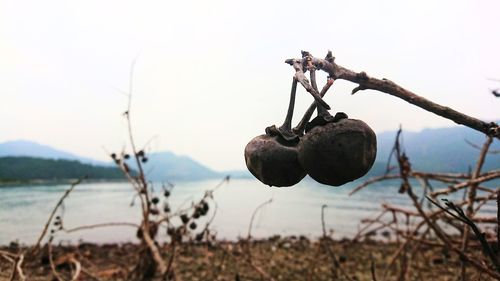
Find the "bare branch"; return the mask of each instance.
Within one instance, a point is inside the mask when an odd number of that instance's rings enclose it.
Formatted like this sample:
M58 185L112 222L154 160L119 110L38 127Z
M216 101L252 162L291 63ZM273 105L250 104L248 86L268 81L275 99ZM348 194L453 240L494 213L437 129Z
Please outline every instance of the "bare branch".
M253 223L255 216L260 209L269 204L273 202L273 200L272 198L268 200L259 205L254 211L251 217L251 219L249 225L248 233L247 238L249 241L251 238L251 232L253 224Z
M140 226L134 223L122 222L112 222L108 223L102 223L98 224L86 225L68 229L64 228L63 229L66 233L70 233L79 231L105 227L123 226L127 226L136 228L140 227Z
M300 59L289 59L285 61L295 67L296 71L302 70L302 65L306 64L308 59L312 60L312 64L318 69L320 69L328 73L331 78L347 80L359 85L355 92L362 89L364 90L371 89L386 93L402 99L414 105L438 115L486 134L500 139L500 130L498 124L485 122L473 117L464 114L448 107L443 106L423 98L387 79L379 79L368 76L366 73L362 72L357 73L351 70L336 64L334 60L328 59L320 59L313 56Z
M431 197L435 197L439 195L446 195L464 188L469 186L473 184L478 184L484 182L489 181L493 179L500 178L500 172L495 172L493 173L489 173L475 179L466 181L449 187L445 189L440 190L430 193Z
M66 190L62 197L61 197L52 211L37 241L32 249L31 253L34 254L39 248L42 240L46 234L49 226L56 212L63 202L66 199L76 186L82 182L83 178L81 178L72 184L68 190Z

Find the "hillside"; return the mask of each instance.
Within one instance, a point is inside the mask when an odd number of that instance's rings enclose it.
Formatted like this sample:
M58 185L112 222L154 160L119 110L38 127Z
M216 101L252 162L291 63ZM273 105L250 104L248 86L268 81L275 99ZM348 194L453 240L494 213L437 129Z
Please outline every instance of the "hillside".
M402 144L414 168L418 170L458 172L467 172L470 167L474 167L480 151L466 142L468 141L481 147L486 140L485 136L472 129L462 126L455 126L457 127L430 129L425 129L419 132L403 131L402 140ZM386 163L394 142L396 131L377 134L378 149L376 161L380 163ZM500 168L500 154L489 154L486 158L484 166L484 170ZM496 139L489 148L492 150L500 150L500 142Z
M16 141L11 141L0 143L0 157L11 156L22 156L39 158L52 159L56 159L75 160L86 164L97 165L110 166L112 162L105 162L85 157L78 156L78 155L57 149L49 146L26 140L14 140Z
M80 178L86 176L90 179L124 179L123 175L118 168L111 167L95 166L87 164L83 164L77 161L67 160L61 160L45 159L29 157L12 157L0 157L0 182L13 181L51 180L59 180Z
M415 170L462 172L467 172L469 168L474 166L480 151L468 144L466 140L475 144L481 146L485 139L484 135L462 125L448 128L425 129L419 132L403 131L403 145ZM217 178L222 178L227 175L240 178L251 177L250 173L246 170L218 172L189 157L166 151L148 154L149 161L143 166L150 180L161 181L199 180ZM90 164L108 166L107 172L114 170L108 167L115 167L111 162L103 162L83 157L47 146L28 141L11 141L0 144L0 156L24 156L50 159L54 161L43 162L55 166L55 159L63 159L76 165L76 160L88 165L79 164L89 171ZM384 173L386 163L394 142L396 131L377 133L378 150L376 162L368 176ZM484 169L500 169L500 154L489 154L484 165ZM49 170L42 175L49 178L60 177L61 171ZM494 141L491 147L492 150L500 150L500 141ZM133 161L128 161L132 168L136 168ZM0 173L7 173L0 166ZM27 173L35 173L28 168ZM65 174L69 171L67 167Z
M156 181L188 180L198 180L216 178L222 178L226 175L225 173L217 172L198 162L187 156L181 155L177 155L171 152L160 152L156 153L148 154L148 162L144 166L145 172L149 180ZM137 168L133 161L130 161L131 167L135 169Z

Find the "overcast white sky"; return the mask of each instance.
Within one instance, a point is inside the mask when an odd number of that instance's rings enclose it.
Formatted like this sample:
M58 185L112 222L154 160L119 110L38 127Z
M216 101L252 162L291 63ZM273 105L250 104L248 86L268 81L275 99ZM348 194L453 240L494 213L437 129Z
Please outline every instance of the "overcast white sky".
M127 99L115 89L127 90L131 61L139 54L135 71L132 115L137 143L143 144L154 137L151 148L156 151L167 150L188 155L217 170L244 169L243 148L250 139L263 132L266 126L282 123L286 112L293 68L283 63L285 59L300 56L300 50L307 50L322 58L330 48L341 65L380 78L388 78L429 99L485 120L500 118L500 100L487 93L489 88L500 87L500 83L487 80L500 77L500 1L312 1L106 1L80 1L0 1L0 141L27 139L97 159L108 159L104 149L119 151L126 141L126 126L121 114L126 109ZM382 93L366 91L350 96L353 84L341 80L335 84L326 100L336 111L343 111L353 118L363 119L377 132L396 129L401 122L406 129L415 130L430 127L453 126L451 122ZM298 92L296 122L313 99L302 89Z

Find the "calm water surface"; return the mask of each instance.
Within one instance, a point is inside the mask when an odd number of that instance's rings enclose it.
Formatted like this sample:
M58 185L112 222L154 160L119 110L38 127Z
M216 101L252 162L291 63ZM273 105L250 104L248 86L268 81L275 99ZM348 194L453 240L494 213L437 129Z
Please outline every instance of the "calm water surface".
M274 234L289 235L304 235L315 238L322 233L320 216L322 204L328 205L325 214L326 228L334 230L334 236L339 238L355 234L359 228L361 219L377 217L382 203L390 203L402 206L410 205L407 196L397 193L398 187L397 182L373 185L352 196L347 195L354 188L355 184L348 184L341 187L329 187L307 180L291 188L270 188L253 179L235 179L224 185L213 194L218 207L217 212L212 228L217 231L217 237L221 239L233 239L247 235L249 222L253 212L258 205L271 198L273 202L261 210L256 217L252 233L253 237L266 237ZM34 243L41 231L52 209L68 186L21 186L0 188L0 244L5 244L15 240L28 244ZM65 201L63 210L64 224L67 229L83 225L111 222L129 222L136 223L140 221L140 204L131 205L135 193L128 183L90 183L77 186ZM69 234L59 233L55 240L74 242L80 240L99 243L137 241L134 228L121 226L82 231ZM177 183L169 200L172 210L188 206L202 197L205 191L217 185L219 180ZM158 187L158 197L162 195Z

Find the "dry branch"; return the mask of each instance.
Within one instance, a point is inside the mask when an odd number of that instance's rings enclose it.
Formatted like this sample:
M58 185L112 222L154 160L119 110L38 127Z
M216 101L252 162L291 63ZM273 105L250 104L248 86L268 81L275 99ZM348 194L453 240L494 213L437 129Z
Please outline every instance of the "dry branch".
M493 173L489 173L486 175L480 177L456 184L445 189L440 190L430 193L431 197L435 197L441 195L447 195L451 193L467 187L474 184L478 184L495 179L500 178L500 172L496 171L498 172Z
M363 184L357 187L354 191L376 182L397 178L402 178L401 190L405 190L413 205L414 209L404 208L387 204L382 205L383 212L376 219L362 220L371 227L366 229L366 233L385 228L397 234L398 242L400 236L406 240L391 259L391 266L397 258L401 256L400 277L405 279L409 277L409 273L412 268L413 259L418 259L413 253L418 249L420 244L430 247L441 247L456 253L464 263L470 265L479 272L484 273L500 281L500 265L490 246L493 240L488 240L475 223L491 223L500 224L500 211L498 211L498 218L475 216L487 202L498 200L497 191L479 185L500 177L500 171L497 170L481 173L481 168L493 138L489 137L482 150L477 162L476 168L472 173L466 174L432 173L412 171L408 157L401 148L399 141L400 131L398 131L393 151L399 165L399 174L382 176L370 179ZM456 210L461 210L459 206L467 207L471 216L454 215L451 219L446 216L448 210L441 208L436 210L424 209L423 202L414 194L412 184L408 179L417 178L423 187L424 195L435 197L439 195L451 194L469 186L468 195L464 200L453 205ZM462 235L466 234L462 225L456 222L462 222L467 224L467 230L471 227L477 239L471 247L479 247L484 250L485 256L492 262L486 263L477 256L472 256L463 245L463 240L458 240L456 235L448 233L442 227L446 224L453 227ZM430 193L426 187L428 179L436 180L446 183L454 183L447 188ZM397 220L399 214L407 218L405 226L398 225ZM387 222L383 215L388 213L393 215L392 220ZM487 196L477 196L477 189L487 192ZM427 230L422 233L418 232L422 226L427 226ZM413 218L414 224L408 224L409 218ZM464 269L461 276L468 278ZM408 246L412 249L409 253ZM386 268L385 273L390 269Z
M298 59L288 59L285 62L293 66L298 72L298 69L302 70L302 66L306 66L308 63L312 63L315 67L328 73L328 75L334 79L341 79L350 81L359 85L353 90L352 95L358 91L370 89L380 91L402 99L412 104L435 114L451 120L458 124L461 124L493 137L500 139L500 130L498 124L485 122L473 117L464 114L448 107L443 106L423 98L387 79L379 79L371 77L364 72L355 72L339 65L335 63L335 59L330 51L329 51L325 59L315 58L308 53L305 57Z
M82 178L71 184L70 188L66 190L62 197L61 197L52 211L37 241L32 249L31 255L32 254L36 253L39 249L42 240L46 234L49 226L52 221L53 218L58 209L64 201L66 199L76 186L82 182L83 178Z
M67 233L70 233L79 231L92 229L106 227L125 226L133 227L136 228L140 227L140 226L134 223L122 222L111 222L107 223L104 223L80 226L68 229L64 228L62 230Z

